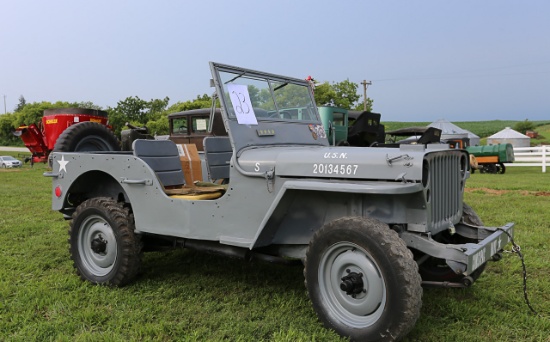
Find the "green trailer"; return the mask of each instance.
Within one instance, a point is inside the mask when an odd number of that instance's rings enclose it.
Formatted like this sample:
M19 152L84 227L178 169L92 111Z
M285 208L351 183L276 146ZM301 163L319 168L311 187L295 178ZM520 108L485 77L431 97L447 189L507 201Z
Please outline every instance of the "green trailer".
M476 158L480 172L495 173L505 173L506 169L504 163L510 163L514 162L514 155L513 146L508 143L506 144L501 144L481 146L470 146L465 149Z

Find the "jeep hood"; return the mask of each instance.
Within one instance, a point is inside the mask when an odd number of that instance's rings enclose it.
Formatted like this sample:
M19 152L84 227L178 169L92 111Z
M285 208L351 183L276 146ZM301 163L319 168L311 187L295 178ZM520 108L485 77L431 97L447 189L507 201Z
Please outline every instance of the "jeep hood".
M447 149L445 145L439 145L435 148L427 148L416 145L404 145L399 148L334 147L313 146L309 147L280 147L258 148L242 151L238 159L239 168L246 174L264 176L266 172L274 171L275 176L284 177L334 178L395 181L395 180L418 181L422 180L423 156L433 150Z

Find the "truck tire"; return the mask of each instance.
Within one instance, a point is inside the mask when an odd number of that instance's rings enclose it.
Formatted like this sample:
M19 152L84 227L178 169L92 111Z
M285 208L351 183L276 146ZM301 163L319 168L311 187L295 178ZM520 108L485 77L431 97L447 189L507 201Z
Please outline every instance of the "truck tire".
M463 275L457 274L446 264L445 260L433 258L427 259L427 261L420 265L420 273L424 281L450 282L457 283L462 283L467 285L471 285L471 281L474 281L475 282L481 275L485 271L486 263L483 264L470 275L471 280L470 280ZM463 203L463 212L461 221L468 224L478 226L484 226L483 222L474 210L474 209L465 203ZM477 243L477 240L472 240L456 235L461 241L453 241L456 243Z
M422 302L422 287L417 265L411 252L401 238L385 224L373 218L349 217L335 220L327 224L314 234L307 251L304 270L305 284L313 306L319 318L327 328L335 330L338 334L360 341L392 341L402 338L412 329L419 316Z
M83 152L106 151L120 151L120 145L114 133L107 126L94 122L88 121L72 125L63 131L59 136L54 146L53 152Z
M110 198L100 197L87 200L78 206L72 217L69 230L70 255L77 273L82 279L97 284L103 284L113 286L122 286L131 281L137 274L140 268L141 258L141 244L139 235L134 233L134 220L128 209Z

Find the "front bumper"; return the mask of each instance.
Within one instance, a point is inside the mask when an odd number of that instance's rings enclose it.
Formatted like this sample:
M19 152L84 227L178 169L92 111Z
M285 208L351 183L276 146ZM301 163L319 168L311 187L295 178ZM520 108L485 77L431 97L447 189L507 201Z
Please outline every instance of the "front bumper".
M471 274L503 249L504 246L510 242L514 235L514 223L509 223L501 227L484 227L476 226L460 223L455 226L456 233L470 239L480 241L477 243L453 244L445 244L433 240L429 234L423 234L405 231L400 234L401 237L406 243L409 248L413 248L430 256L445 260L447 264L455 273L467 276Z

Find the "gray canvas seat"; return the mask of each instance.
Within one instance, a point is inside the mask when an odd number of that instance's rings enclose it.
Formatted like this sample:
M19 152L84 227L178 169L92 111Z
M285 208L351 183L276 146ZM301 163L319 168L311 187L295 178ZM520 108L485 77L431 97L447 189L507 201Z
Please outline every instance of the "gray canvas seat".
M185 183L184 176L179 156L178 150L174 142L167 140L152 140L138 139L133 142L133 146L134 155L147 163L155 172L162 185L166 188L182 187Z
M150 140L138 139L133 142L134 155L147 163L155 173L160 182L163 186L165 193L171 197L190 200L216 199L222 196L226 189L225 187L209 183L202 183L198 186L191 184L186 185L178 150L175 143L169 140Z
M214 182L221 180L223 185L229 182L230 172L230 162L233 152L230 142L229 137L219 137L205 137L203 142L205 153L205 159L210 179Z

